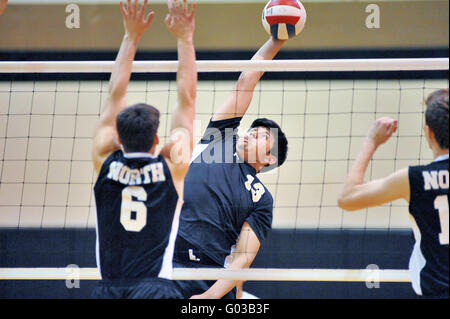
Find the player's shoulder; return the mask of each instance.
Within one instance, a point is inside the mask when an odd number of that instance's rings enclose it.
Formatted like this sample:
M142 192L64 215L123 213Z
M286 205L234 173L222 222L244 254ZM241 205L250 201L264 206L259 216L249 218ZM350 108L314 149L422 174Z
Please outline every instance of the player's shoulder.
M239 126L241 122L242 118L243 117L235 117L217 118L213 116L210 120L210 121L207 128L215 128L219 129L228 128L235 128Z
M123 151L120 149L110 153L105 159L102 164L101 169L102 170L103 170L109 166L113 161L122 161L124 157Z
M203 136L200 142L204 144L208 144L215 141L226 139L231 136L235 135L235 131L240 125L242 117L234 117L230 118L215 120L212 118L204 132Z
M445 170L445 168L448 172L449 164L449 160L447 156L446 158L440 159L435 160L429 163L418 165L413 165L409 166L409 170L410 174L413 173L420 173L424 171L437 170Z
M266 190L266 191L263 196L263 202L265 205L269 205L272 206L274 202L274 201L273 197L271 193L267 188L267 187L264 186Z
M123 164L123 154L122 150L116 150L108 155L101 165L95 184L95 188L97 188L99 184L100 183L108 177L106 177L110 172L111 170L120 168Z
M409 179L411 190L411 194L414 194L414 196L420 196L424 191L439 192L447 190L448 193L449 163L448 158L439 158L430 163L423 165L409 166L408 171Z

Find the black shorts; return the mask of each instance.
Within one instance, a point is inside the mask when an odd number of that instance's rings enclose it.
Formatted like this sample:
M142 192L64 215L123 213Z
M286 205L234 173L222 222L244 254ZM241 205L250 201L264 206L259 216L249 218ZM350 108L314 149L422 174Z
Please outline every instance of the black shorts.
M183 297L176 288L173 281L161 278L146 278L148 279L132 280L104 280L100 281L91 294L91 298L96 299L183 299Z

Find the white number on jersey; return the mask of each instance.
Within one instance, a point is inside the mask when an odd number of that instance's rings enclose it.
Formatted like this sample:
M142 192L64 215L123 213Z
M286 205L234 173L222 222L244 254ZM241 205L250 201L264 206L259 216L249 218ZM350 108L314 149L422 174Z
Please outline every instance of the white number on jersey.
M439 214L441 230L441 232L439 235L440 244L443 245L448 245L449 243L449 206L448 199L447 195L440 195L442 196L437 196L434 202L434 206L436 210L438 210Z
M265 192L264 186L260 183L255 183L252 187L252 182L254 181L254 177L250 175L247 175L248 180L245 183L245 185L246 189L250 191L252 195L252 198L253 202L258 202L262 196Z
M124 228L128 231L137 232L141 231L147 222L147 208L144 202L147 200L147 194L143 187L135 186L130 186L123 189L122 194L122 199L120 221ZM132 219L132 212L136 213L135 214L135 219ZM133 201L133 197L137 198L137 201Z

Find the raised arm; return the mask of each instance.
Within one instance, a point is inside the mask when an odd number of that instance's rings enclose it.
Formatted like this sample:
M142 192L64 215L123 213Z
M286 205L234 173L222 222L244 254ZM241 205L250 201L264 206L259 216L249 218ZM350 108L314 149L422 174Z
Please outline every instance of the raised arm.
M0 0L0 15L4 14L3 13L6 9L8 2L8 0Z
M394 200L402 198L409 202L410 193L408 173L408 168L402 169L384 178L364 183L364 176L370 161L378 147L387 141L397 129L397 121L386 117L377 120L373 125L369 134L366 139L360 152L355 161L345 182L338 200L339 207L350 211L362 209L387 203Z
M258 82L264 73L265 72L253 71L242 72L233 90L222 105L215 111L212 120L217 121L237 117L242 117L246 112L252 100L254 90ZM287 40L279 40L271 37L256 53L252 58L251 61L262 60L272 60L276 55L286 41Z
M227 269L245 269L250 267L260 248L260 242L249 224L245 222L242 228L237 246L232 255L232 260ZM191 299L219 299L221 298L235 287L235 286L241 282L237 280L217 280L207 291L202 294L192 296Z
M110 79L108 93L104 108L94 133L93 154L93 161L95 170L99 172L104 161L111 153L120 148L116 126L116 118L120 111L126 107L126 94L131 74L133 62L139 41L144 33L150 26L154 15L154 11L145 16L148 0L146 0L139 10L139 1L135 0L133 4L128 0L127 8L121 1L120 6L123 18L125 32L113 69Z
M164 156L168 162L175 179L183 179L188 169L193 147L193 122L195 115L195 107L197 80L196 61L193 39L195 28L195 20L196 4L194 3L189 11L187 0L181 5L178 0L169 0L169 12L165 20L166 25L168 29L177 39L178 60L177 81L178 105L172 115L172 119L170 137L168 142L161 150L160 154Z

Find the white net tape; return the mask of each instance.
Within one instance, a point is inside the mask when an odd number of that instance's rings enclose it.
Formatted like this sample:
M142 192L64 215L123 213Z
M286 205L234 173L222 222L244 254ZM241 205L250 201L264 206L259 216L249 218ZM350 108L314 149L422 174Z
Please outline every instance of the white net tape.
M339 59L307 60L286 60L264 61L222 61L218 60L204 61L197 61L197 68L198 72L229 72L252 71L289 72L339 71L409 71L432 70L448 70L449 66L449 58L424 58L422 59ZM0 62L0 73L65 73L69 72L80 73L108 73L112 71L114 61L75 61L53 62ZM135 73L144 73L177 72L178 61L134 61L132 71Z
M409 274L407 270L351 269L275 269L271 268L259 269L255 268L249 269L232 270L211 268L173 268L172 280L217 280L221 279L230 280L259 281L322 281L345 282L368 282L372 281L383 282L410 282ZM77 279L84 280L100 280L100 275L97 268L75 268L67 267L65 268L0 268L0 280L64 280L76 276Z

